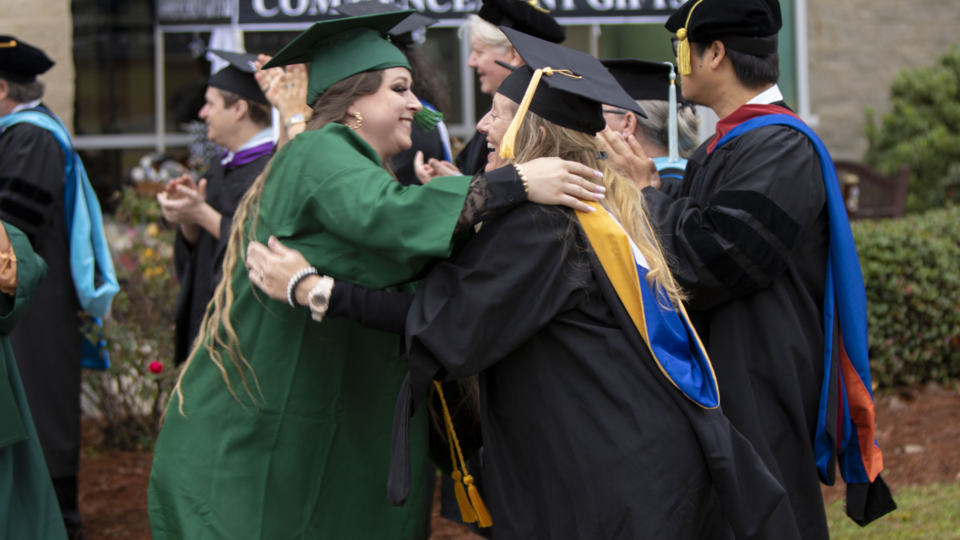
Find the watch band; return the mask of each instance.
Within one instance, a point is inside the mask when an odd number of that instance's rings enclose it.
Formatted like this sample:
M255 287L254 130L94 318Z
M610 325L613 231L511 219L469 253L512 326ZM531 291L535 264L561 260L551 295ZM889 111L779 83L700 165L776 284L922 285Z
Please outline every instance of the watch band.
M285 123L285 128L288 129L294 125L297 124L306 122L306 117L302 114L298 113L290 117Z
M335 284L335 280L328 276L322 276L318 283L308 294L308 305L311 311L311 316L316 322L321 322L328 308L332 290Z

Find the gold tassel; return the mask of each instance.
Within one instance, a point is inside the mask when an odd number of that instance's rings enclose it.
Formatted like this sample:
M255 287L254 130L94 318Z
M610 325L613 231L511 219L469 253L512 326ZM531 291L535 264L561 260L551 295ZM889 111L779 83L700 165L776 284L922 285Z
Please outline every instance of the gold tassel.
M511 159L515 157L514 150L514 146L517 133L521 123L528 109L540 80L544 71L543 69L536 69L517 111L501 142L499 156L504 159Z
M480 527L492 527L492 519L479 494L473 484L473 478L467 471L465 461L453 426L452 419L440 383L434 380L435 387L440 398L451 454L453 469L452 477L455 482L455 493L461 513L462 518L465 523L479 522ZM457 457L459 457L460 466L463 470L465 477L461 477L461 474L457 468ZM463 487L464 482L468 486L470 495L469 501Z
M488 527L492 526L492 519L489 512L480 496L478 491L474 484L472 476L468 475L464 478L464 480L468 487L470 499L478 519L478 525L481 527Z
M462 519L464 523L473 523L477 521L478 517L471 506L470 502L467 497L466 491L462 482L462 475L458 470L454 470L452 476L455 483L455 494L461 513Z
M502 140L500 146L499 156L504 159L512 159L515 157L514 148L517 133L525 115L536 92L537 86L541 79L543 74L550 76L557 74L580 80L582 78L565 69L558 70L548 67L544 68L535 70L534 74L531 80L520 104L518 110Z
M527 0L527 4L534 8L534 9L543 13L549 14L550 10L539 6L538 4L538 0Z
M690 19L694 10L704 0L698 0L691 8L685 23L684 28L679 29L676 34L679 41L677 53L678 59L678 70L681 75L689 75L692 73L691 62L691 50L689 40L688 30Z
M685 28L680 28L677 33L677 36L679 40L678 47L678 70L681 75L690 75L692 71L690 53L690 46L687 36L687 32Z

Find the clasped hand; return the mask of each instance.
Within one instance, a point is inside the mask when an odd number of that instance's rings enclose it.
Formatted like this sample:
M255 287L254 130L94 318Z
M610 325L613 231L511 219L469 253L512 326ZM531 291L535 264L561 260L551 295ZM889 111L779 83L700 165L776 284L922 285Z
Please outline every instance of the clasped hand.
M201 179L198 185L188 174L169 181L164 190L156 195L165 219L171 223L186 225L193 225L198 224L205 206L206 190L207 183L206 179Z

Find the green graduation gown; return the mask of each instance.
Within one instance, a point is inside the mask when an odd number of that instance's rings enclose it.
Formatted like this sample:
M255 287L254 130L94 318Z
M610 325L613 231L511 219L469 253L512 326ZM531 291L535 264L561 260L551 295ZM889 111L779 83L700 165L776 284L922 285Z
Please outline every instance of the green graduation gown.
M19 229L4 223L17 259L17 290L14 298L0 292L0 538L42 540L66 540L66 530L30 411L9 338L10 334L29 306L39 284L46 276L47 266L41 257L35 254L28 239Z
M254 290L243 264L238 264L231 277L235 296L231 316L243 354L255 370L260 392L250 380L255 402L242 387L239 374L224 353L225 366L241 405L227 390L220 371L203 348L196 353L183 380L184 416L178 412L178 399L172 399L155 451L149 490L149 510L154 539L423 539L427 535L432 474L427 458L428 418L424 412L411 421L413 487L406 507L389 506L386 496L393 412L407 366L397 360L401 346L397 335L365 329L345 319L330 318L314 323L307 308L293 309ZM255 236L264 244L271 233L300 252L323 274L373 288L401 285L417 278L431 259L449 256L453 234L472 178L445 178L423 186L402 187L384 170L375 151L349 128L332 123L319 130L304 132L276 155L260 204Z

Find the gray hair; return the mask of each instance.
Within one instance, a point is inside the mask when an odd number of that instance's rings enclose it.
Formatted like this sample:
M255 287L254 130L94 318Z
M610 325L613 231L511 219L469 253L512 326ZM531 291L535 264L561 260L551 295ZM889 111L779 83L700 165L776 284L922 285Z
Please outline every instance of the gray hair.
M655 144L664 148L669 148L669 102L664 100L638 100L637 102L647 114L648 118L637 117L638 125L644 132L646 138ZM680 157L684 158L689 157L699 145L699 138L698 133L699 121L692 106L680 106L678 110L678 144Z
M28 103L42 98L45 90L45 85L41 80L36 80L26 83L19 83L4 79L8 85L8 98L19 103Z
M458 32L460 39L463 39L465 30L469 29L470 36L479 40L491 46L496 47L503 51L512 46L507 36L494 25L481 18L475 14L471 14L468 18L467 24L461 26Z

